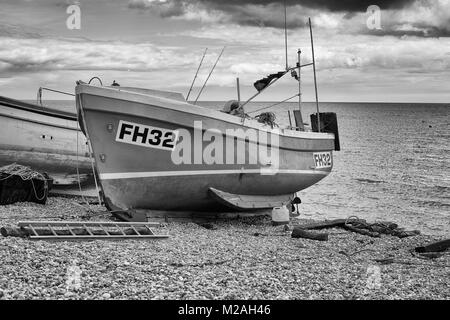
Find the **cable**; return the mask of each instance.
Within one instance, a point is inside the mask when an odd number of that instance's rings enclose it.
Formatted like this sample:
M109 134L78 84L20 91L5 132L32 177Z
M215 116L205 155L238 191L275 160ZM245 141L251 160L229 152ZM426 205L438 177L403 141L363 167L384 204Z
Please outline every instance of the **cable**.
M295 95L284 100L268 106L260 108L256 110L251 111L247 112L250 113L248 114L260 111L266 109L270 108L279 104L283 103L296 97L300 95L298 93L296 94Z

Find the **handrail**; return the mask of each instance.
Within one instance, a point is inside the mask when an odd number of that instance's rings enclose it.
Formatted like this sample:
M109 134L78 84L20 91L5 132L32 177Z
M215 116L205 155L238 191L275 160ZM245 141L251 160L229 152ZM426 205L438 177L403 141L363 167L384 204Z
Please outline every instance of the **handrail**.
M38 90L37 95L37 104L43 106L42 103L42 91L45 90L49 91L63 94L73 96L75 96L75 94L70 93L58 90L48 88L44 87L40 87Z
M91 84L91 81L95 79L97 79L100 83L101 86L103 86L102 81L99 77L95 76L93 77L89 80L88 84Z

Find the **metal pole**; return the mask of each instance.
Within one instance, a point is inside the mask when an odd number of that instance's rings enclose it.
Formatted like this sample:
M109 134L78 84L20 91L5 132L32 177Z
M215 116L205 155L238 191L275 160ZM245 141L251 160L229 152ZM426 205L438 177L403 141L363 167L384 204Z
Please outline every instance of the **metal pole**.
M313 36L312 31L311 18L309 18L309 22L310 34L311 42L312 56L313 64L314 82L315 90L316 102L317 114L317 118L318 132L321 132L320 123L320 113L319 108L318 95L317 82L316 75L315 58L314 51Z
M299 48L298 51L298 91L299 89L298 94L299 98L298 105L300 116L300 118L302 122L298 124L300 130L304 131L304 126L302 116L301 105L302 101L301 82L301 51Z
M237 84L237 89L238 105L240 106L241 101L240 94L240 90L239 77L236 78Z
M194 100L194 104L196 104L200 96L208 81L215 68L223 53L225 49L225 47L223 47L223 48L217 59L210 72L201 89L195 101Z
M195 82L200 69L204 59L207 52L208 48L206 48L202 57L200 63L196 72L193 80L187 95L186 100L187 101L193 88Z
M284 15L285 21L285 54L286 66L286 70L290 69L289 68L288 63L288 45L287 28L287 13L286 4L286 0L284 2L284 11L285 17Z

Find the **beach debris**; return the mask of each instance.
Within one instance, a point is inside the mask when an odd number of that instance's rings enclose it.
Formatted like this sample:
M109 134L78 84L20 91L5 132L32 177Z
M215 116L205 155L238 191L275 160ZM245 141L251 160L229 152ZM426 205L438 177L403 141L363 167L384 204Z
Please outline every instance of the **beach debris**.
M324 229L329 228L339 227L343 227L345 225L346 219L336 219L332 220L329 220L314 222L298 226L299 227L306 230Z
M355 216L352 216L346 219L340 219L328 220L306 224L298 226L296 227L306 230L318 230L322 229L339 227L344 229L350 231L360 234L372 237L380 237L381 234L386 234L398 237L403 238L420 234L420 231L416 230L411 231L407 231L402 228L399 228L397 224L390 222L381 222L369 223L364 220L359 218Z
M375 259L374 261L382 265L392 264L396 262L395 261L394 258L384 258L380 259Z
M313 231L303 229L300 227L295 227L292 232L291 237L294 238L303 238L313 240L323 241L327 241L328 239L328 234L326 233L321 233Z
M46 203L49 191L52 187L53 181L46 173L41 173L37 171L33 170L29 167L14 163L0 168L0 204L2 205L11 204L17 202L33 202L41 204L45 204Z
M283 206L279 207L274 207L271 214L272 220L272 224L273 226L284 225L289 224L290 220L289 211L287 207L286 206Z

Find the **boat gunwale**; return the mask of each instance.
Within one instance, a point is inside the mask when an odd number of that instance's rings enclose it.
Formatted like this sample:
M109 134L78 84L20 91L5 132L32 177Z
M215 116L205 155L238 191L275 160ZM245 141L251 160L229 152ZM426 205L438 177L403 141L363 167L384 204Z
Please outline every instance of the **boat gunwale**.
M46 107L41 107L37 105L19 100L14 99L2 96L0 96L0 104L8 107L31 112L39 114L72 121L77 121L77 117L76 113L72 113L64 111L53 109Z

